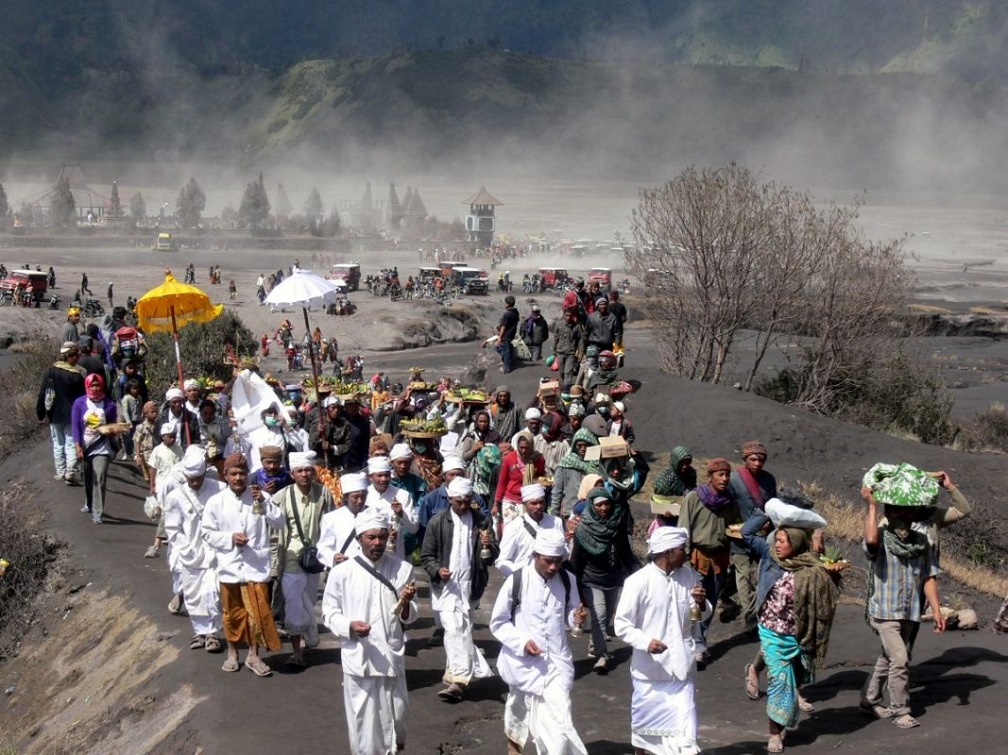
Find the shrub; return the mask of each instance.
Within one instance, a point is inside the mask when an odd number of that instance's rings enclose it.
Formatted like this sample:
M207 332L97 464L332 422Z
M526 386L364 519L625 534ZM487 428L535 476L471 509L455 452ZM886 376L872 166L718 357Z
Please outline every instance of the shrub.
M253 357L256 352L256 340L238 316L226 310L220 317L207 323L187 325L179 330L179 343L185 376L197 376L228 381L233 373L228 346L239 357ZM178 381L173 342L171 333L156 333L148 336L147 341L149 351L146 359L146 375L152 396L158 396Z
M1008 410L1002 403L992 403L989 408L983 411L976 412L972 419L962 424L957 440L957 444L962 450L973 451L994 450L1008 453Z
M14 345L11 350L18 353L17 361L11 369L0 372L0 391L7 399L7 410L0 414L0 459L5 457L23 445L23 441L41 429L35 410L38 392L44 372L58 359L59 343L47 334L40 332Z

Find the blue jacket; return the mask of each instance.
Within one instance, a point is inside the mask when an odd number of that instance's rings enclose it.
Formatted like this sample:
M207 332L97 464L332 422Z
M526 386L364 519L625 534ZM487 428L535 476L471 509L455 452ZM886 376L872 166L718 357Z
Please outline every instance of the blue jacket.
M743 537L751 555L759 558L756 609L757 616L772 587L785 571L773 558L771 548L773 547L766 537L759 534L760 530L771 521L764 512L757 510L743 525L741 533Z

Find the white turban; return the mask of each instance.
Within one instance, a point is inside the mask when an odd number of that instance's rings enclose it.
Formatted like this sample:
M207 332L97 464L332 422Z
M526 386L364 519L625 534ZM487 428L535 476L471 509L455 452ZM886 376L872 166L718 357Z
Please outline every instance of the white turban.
M686 528L666 526L662 526L655 529L648 540L648 549L650 554L654 555L666 552L680 547L684 547L689 541L689 534Z
M189 380L185 380L183 386L186 391L194 388L199 389L200 385L197 380L191 379L187 379Z
M184 399L184 393L179 389L174 387L167 390L165 396L165 401L170 401L176 399Z
M308 467L314 467L314 461L317 455L312 450L305 452L290 452L289 457L289 467L291 471L301 468Z
M544 500L546 496L546 492L544 486L539 483L532 483L521 487L521 494L522 502L526 502Z
M168 435L175 435L178 428L178 423L173 419L169 419L161 424L159 433L161 436Z
M562 557L566 555L565 539L563 534L558 530L550 528L548 529L539 529L536 535L533 550L537 554L548 557Z
M390 523L386 515L381 511L371 507L367 507L356 516L354 522L355 532L358 536L371 530L390 529Z
M442 473L452 471L465 471L466 466L462 459L456 456L449 456L444 458L442 465Z
M205 449L197 445L190 445L186 450L181 460L182 470L184 474L187 478L195 478L205 475L207 467Z
M390 473L392 470L389 458L385 456L376 456L368 459L368 474L385 473Z
M449 498L456 497L467 497L471 495L473 491L473 484L471 480L462 476L458 476L449 482L447 489L447 494Z
M338 398L334 396L327 396L323 401L323 408L327 408L334 405L340 405L340 402Z
M389 455L390 461L395 461L405 459L410 459L413 457L413 453L408 444L403 443L400 443L393 445Z
M342 494L345 495L354 492L358 492L366 490L368 486L368 482L366 474L362 473L349 473L340 476L340 483Z
M524 414L525 420L537 420L542 418L542 414L539 409L533 407L526 410Z

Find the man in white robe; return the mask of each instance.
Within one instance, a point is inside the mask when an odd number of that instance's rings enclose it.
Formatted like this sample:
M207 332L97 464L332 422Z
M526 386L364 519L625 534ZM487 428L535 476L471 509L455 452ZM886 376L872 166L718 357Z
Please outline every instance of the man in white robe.
M488 568L499 551L492 532L492 521L477 508L472 508L472 482L464 477L457 477L450 482L447 491L450 505L432 518L426 530L421 551L421 565L429 576L431 585L431 604L444 631L444 646L446 657L446 668L443 678L445 687L436 694L445 702L459 702L472 679L490 677L492 672L486 660L472 638L472 611L481 597L488 583Z
M184 598L184 604L193 628L189 649L205 649L209 652L220 652L221 646L217 633L222 629L215 553L203 538L201 526L202 513L209 498L223 490L224 486L219 480L208 478L205 454L200 446L190 446L178 466L184 475L185 483L172 489L164 498L163 521L168 543L168 564L173 576L173 580Z
M320 533L317 545L319 560L329 568L358 554L359 550L355 529L355 519L364 510L368 485L366 473L349 473L341 476L340 480L343 502L342 506L323 515L320 526Z
M381 512L371 509L361 513L354 522L361 553L335 566L328 579L322 605L323 621L341 642L344 699L351 755L389 755L404 748L409 709L405 675L405 635L403 626L414 622L418 615L412 566L387 551L390 522Z
M368 459L368 476L371 483L367 491L366 506L384 512L391 523L390 538L390 547L398 558L406 559L403 532L415 534L419 527L419 520L414 502L408 492L391 485L392 466L387 456L375 456Z
M637 755L694 755L701 752L697 744L697 717L695 701L695 678L696 672L694 626L709 616L712 609L695 571L687 564L685 550L689 540L687 530L676 527L658 527L649 538L650 563L626 579L614 618L616 635L633 647L631 670L633 689L631 707L631 741ZM701 611L693 611L694 603Z
M565 537L565 529L561 520L553 515L546 513L547 497L544 486L539 483L522 486L521 491L524 512L522 516L509 522L505 527L501 538L500 553L495 565L505 578L517 569L532 564L533 549L537 534L542 530L555 530ZM569 546L565 546L566 558L570 555Z
M531 564L521 566L506 579L495 601L490 620L491 633L503 644L497 662L499 674L510 687L503 719L509 755L519 755L530 737L539 755L587 755L587 751L572 722L570 693L573 682L574 670L566 632L567 626L580 626L588 615L586 609L581 607L574 575L562 572L566 546L563 534L555 529L542 529L537 533Z

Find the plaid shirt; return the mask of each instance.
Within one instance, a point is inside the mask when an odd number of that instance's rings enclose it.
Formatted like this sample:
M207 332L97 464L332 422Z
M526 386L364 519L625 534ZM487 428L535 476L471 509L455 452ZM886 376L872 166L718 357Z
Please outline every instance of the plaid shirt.
M151 453L154 447L154 433L155 425L145 420L136 427L134 434L135 454L135 458L142 459L145 463L149 461Z
M919 556L904 561L888 551L884 543L883 527L879 527L878 548L874 554L865 547L865 554L873 566L873 584L867 607L868 615L878 620L904 620L920 622L923 604L923 584L930 577L936 577L941 571L935 560L930 546Z

